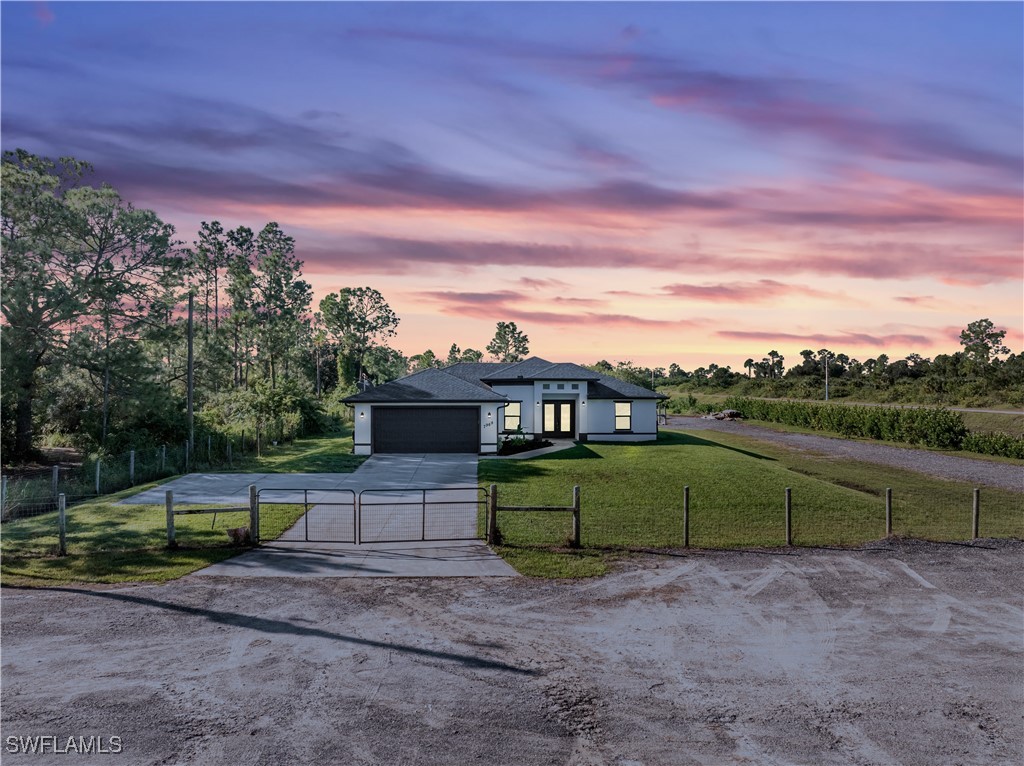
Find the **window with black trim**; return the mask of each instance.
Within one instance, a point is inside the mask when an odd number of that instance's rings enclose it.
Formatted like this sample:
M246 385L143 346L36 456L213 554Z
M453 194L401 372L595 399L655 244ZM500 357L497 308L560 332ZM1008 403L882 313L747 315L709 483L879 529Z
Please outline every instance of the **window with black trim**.
M515 401L507 404L504 410L504 431L515 431L521 426L521 402Z
M631 430L631 414L632 402L626 401L615 401L615 431L627 431Z

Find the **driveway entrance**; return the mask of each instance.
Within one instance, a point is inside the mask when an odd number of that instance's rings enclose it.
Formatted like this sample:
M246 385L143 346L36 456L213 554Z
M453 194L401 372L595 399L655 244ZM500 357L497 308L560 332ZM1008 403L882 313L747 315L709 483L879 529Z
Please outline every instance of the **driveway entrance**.
M455 536L445 529L476 529L477 505L449 502L477 496L477 455L467 454L372 455L352 474L214 474L185 476L121 502L134 503L163 503L164 490L173 489L176 501L192 503L245 503L249 485L255 483L262 499L293 503L309 502L311 511L277 540L268 541L253 550L196 572L193 576L272 577L445 577L516 576L516 572L480 540L423 540L422 537ZM306 540L306 527L313 531L311 536L346 537L354 524L352 497L362 494L375 513L362 544ZM419 508L424 495L436 505L443 521L440 527L428 525L425 536ZM414 506L395 506L395 498L409 497ZM413 522L399 514L399 510L412 508ZM388 537L403 537L407 542L381 542Z

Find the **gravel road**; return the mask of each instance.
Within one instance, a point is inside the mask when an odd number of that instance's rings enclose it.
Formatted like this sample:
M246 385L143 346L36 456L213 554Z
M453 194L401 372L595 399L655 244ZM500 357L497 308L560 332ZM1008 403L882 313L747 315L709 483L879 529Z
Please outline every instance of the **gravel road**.
M887 542L862 551L702 552L630 560L629 568L596 580L251 580L191 576L167 585L100 589L2 589L4 764L98 763L113 764L461 764L653 766L663 764L1020 764L1024 758L1023 545L995 541L976 546ZM122 754L78 757L11 754L10 737L121 736Z
M1024 492L1024 466L973 459L910 448L893 447L861 441L778 431L741 422L676 416L668 419L669 427L687 431L712 430L739 434L814 452L902 468L938 477L974 483L979 486L989 486Z

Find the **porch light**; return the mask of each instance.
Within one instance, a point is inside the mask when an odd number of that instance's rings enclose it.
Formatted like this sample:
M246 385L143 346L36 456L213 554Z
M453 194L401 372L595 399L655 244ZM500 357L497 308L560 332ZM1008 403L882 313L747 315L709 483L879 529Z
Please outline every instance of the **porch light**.
M360 419L364 419L365 417L365 412L361 411L359 414Z

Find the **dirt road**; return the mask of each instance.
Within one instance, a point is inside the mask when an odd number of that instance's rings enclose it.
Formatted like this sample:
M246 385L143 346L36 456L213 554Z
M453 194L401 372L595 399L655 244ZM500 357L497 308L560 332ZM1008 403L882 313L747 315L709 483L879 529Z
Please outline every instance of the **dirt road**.
M668 428L689 431L712 430L734 433L824 454L878 464L898 467L941 478L971 482L977 486L991 486L1024 493L1024 467L1018 464L1004 463L944 454L922 449L895 447L871 442L781 431L737 421L722 421L697 417L673 416L668 419Z
M75 763L182 764L606 764L1017 764L1024 759L1023 545L1003 542L990 549L928 544L881 544L871 551L699 552L634 560L625 571L590 581L488 580L247 580L193 576L168 585L99 590L65 588L40 591L3 589L3 728L5 748L15 736L121 736L122 754L76 758ZM5 764L69 762L67 756L20 756L4 751Z

